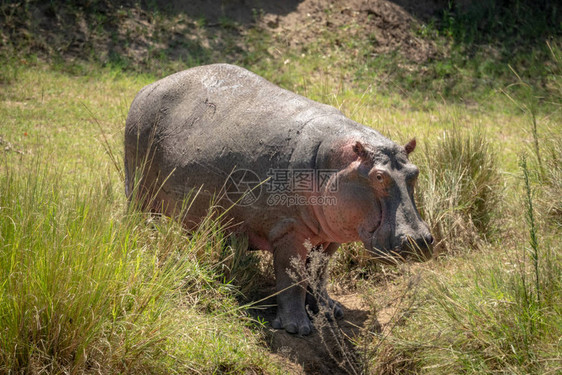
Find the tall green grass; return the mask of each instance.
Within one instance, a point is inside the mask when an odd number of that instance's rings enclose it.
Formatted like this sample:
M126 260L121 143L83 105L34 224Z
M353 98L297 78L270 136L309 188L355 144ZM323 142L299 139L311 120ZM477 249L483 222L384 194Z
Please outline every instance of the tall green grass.
M122 199L116 199L110 182L105 177L89 186L61 185L63 170L48 170L37 160L2 166L0 180L0 373L182 373L206 373L277 372L279 367L269 359L260 345L260 334L249 330L251 323L236 303L234 287L223 282L219 266L211 260L219 257L224 240L219 227L210 225L189 237L174 220L151 218L134 210L125 210Z
M543 187L539 201L540 205L546 214L550 222L558 228L562 228L562 132L558 128L558 132L554 131L549 132L550 138L544 142L548 145L546 148L547 155L545 159L545 169L544 178L541 180Z
M482 252L475 261L472 257L462 257L454 261L455 269L446 273L436 270L424 273L424 280L417 289L418 294L407 320L394 327L394 331L380 344L379 340L372 341L376 346L370 359L374 373L417 373L438 374L469 373L556 374L561 370L559 339L562 332L562 318L560 303L562 297L560 245L555 237L544 241L542 256L538 270L540 278L542 296L548 295L539 303L531 296L536 294L534 279L535 270L528 258L528 251L523 244L515 250L499 255L497 251Z
M503 187L495 150L487 135L480 130L468 131L454 128L442 132L438 139L426 142L423 149L416 157L421 170L417 193L417 197L421 213L430 226L432 232L437 241L436 247L443 251L448 251L477 244L478 240L489 238L498 228L497 220L501 212L501 203Z

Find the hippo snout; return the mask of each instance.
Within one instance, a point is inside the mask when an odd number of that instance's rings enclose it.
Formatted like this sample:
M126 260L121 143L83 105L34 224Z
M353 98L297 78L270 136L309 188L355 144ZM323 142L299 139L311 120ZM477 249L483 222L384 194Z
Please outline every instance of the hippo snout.
M393 264L397 262L409 260L417 262L423 262L432 258L433 254L433 249L434 239L428 230L416 235L397 234L389 227L381 227L372 234L370 243L366 243L366 248L374 254L376 259L382 263Z
M400 247L401 251L405 256L408 259L421 262L429 260L433 255L433 250L434 238L429 232L417 237L413 237L407 236L403 237Z

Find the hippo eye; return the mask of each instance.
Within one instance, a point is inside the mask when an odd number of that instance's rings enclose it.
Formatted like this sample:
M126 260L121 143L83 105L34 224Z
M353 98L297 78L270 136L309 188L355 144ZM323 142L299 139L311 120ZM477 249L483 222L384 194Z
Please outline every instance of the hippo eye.
M389 177L387 172L384 170L373 168L369 174L369 176L370 180L377 185L382 186L383 186L387 185L389 181Z
M374 176L378 184L385 185L387 181L387 176L385 172L383 171L377 171Z

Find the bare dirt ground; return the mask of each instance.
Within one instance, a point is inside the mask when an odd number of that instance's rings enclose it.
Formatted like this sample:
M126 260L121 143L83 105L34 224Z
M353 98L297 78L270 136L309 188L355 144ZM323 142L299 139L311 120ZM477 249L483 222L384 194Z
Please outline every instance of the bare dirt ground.
M370 373L364 366L369 362L360 358L369 355L368 350L372 350L374 345L382 343L395 327L403 323L412 310L412 306L416 299L415 295L417 278L415 277L405 282L400 282L393 285L382 283L373 291L377 294L369 297L370 301L365 300L363 292L341 290L336 293L331 292L331 296L342 305L345 317L335 322L328 322L323 319L313 318L315 327L311 335L303 337L271 328L271 323L275 317L275 297L268 298L249 312L252 316L266 322L266 333L267 341L273 357L280 359L293 374L351 374ZM260 291L261 295L271 295L274 291L273 285Z
M259 308L251 311L252 315L260 318L267 322L266 335L268 343L273 355L281 358L295 374L341 374L354 373L347 361L352 361L357 354L349 341L359 335L369 318L370 312L368 307L358 293L344 293L342 294L333 294L332 297L342 304L344 312L344 318L321 329L321 331L316 327L312 334L308 336L301 336L287 333L282 330L271 329L271 323L275 317L275 297L265 300L262 306L269 307ZM274 288L262 291L270 295L274 292Z
M296 9L283 15L268 13L264 15L264 22L277 33L283 35L289 45L293 47L298 47L313 42L321 32L331 32L336 33L341 28L346 28L346 38L352 39L369 37L373 44L375 53L385 53L398 51L414 62L422 62L436 55L437 51L433 42L416 36L415 31L419 26L419 22L413 14L407 11L414 2L405 2L401 5L393 1L379 0L350 0L346 1L314 0L303 0ZM428 10L436 7L424 7L424 15L430 14ZM357 25L357 28L348 28L352 25Z

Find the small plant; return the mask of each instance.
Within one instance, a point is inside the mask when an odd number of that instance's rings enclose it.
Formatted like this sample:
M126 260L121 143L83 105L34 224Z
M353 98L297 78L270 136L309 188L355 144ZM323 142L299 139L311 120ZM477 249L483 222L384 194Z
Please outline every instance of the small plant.
M357 288L362 280L367 280L374 282L384 277L389 273L395 272L392 267L384 268L386 267L376 262L372 256L365 250L363 245L359 243L341 244L341 249L334 254L331 267L331 277L335 284L343 287L349 290Z
M535 219L535 215L533 205L533 195L529 180L529 172L527 167L527 163L525 155L523 155L519 163L523 173L525 193L525 200L526 210L525 215L529 230L529 244L531 248L529 252L529 255L531 259L535 276L535 286L536 302L539 307L540 303L541 297L540 288L539 245L538 240L537 227ZM532 298L530 290L528 294L526 285L523 285L525 289L525 296Z
M539 203L543 207L549 220L558 228L562 228L562 133L554 131L548 132L550 138L544 141L543 140L545 173L542 181L542 192Z

